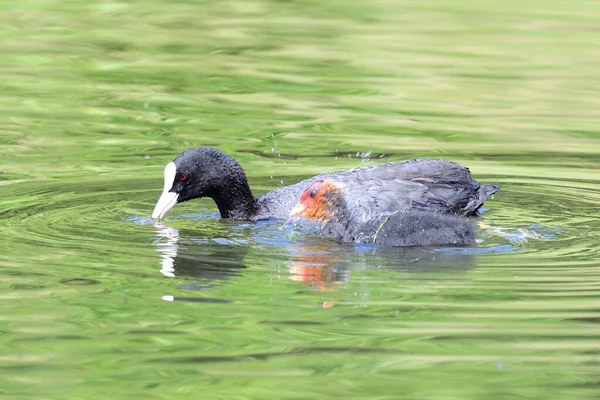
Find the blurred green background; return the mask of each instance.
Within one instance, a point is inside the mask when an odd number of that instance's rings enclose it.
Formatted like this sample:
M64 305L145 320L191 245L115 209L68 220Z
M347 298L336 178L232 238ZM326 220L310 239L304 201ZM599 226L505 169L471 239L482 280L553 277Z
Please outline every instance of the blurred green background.
M589 0L488 0L260 1L64 1L3 0L0 24L0 395L7 399L189 398L240 399L369 398L378 399L598 399L600 290L599 237L599 160L600 4ZM477 180L504 186L485 214L481 245L470 250L388 249L342 246L327 241L289 240L274 223L254 225L217 220L210 199L179 204L164 225L152 225L147 219L161 190L163 165L189 146L217 146L241 161L257 194L311 175L376 162L422 157L443 157L466 164Z

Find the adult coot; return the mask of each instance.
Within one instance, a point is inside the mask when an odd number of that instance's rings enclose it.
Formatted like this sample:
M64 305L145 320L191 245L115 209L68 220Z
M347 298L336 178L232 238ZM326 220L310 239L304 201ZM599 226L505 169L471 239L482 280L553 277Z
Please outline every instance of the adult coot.
M320 232L321 236L345 243L371 243L394 246L453 245L466 245L475 243L476 224L474 218L466 216L474 211L465 209L458 214L446 212L455 210L455 206L443 202L432 202L433 207L423 207L419 201L415 206L411 206L410 201L403 202L392 199L386 190L378 190L364 186L350 185L329 179L314 182L301 196L297 204L291 212L291 216L303 216L323 223ZM497 191L496 186L483 189L492 192ZM397 204L398 208L389 208L392 202Z
M314 182L331 178L365 194L378 193L376 200L361 202L359 206L368 207L373 215L396 210L403 206L419 207L464 215L473 214L489 195L497 190L489 185L481 185L471 179L468 169L448 160L426 159L386 163L315 176L295 184L271 191L258 198L254 198L248 184L244 170L232 157L215 148L204 147L185 150L166 166L164 172L164 189L153 211L152 218L163 218L175 204L201 197L211 197L215 202L223 218L254 220L265 218L275 218L286 219L303 191Z

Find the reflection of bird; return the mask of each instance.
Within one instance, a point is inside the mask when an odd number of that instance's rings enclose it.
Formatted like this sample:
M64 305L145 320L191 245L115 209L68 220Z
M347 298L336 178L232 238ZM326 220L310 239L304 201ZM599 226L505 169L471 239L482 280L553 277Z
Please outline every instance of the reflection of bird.
M156 241L157 250L161 255L161 274L170 277L183 277L200 278L212 280L227 280L235 276L239 276L246 267L244 263L244 257L247 252L247 248L240 246L225 246L217 244L211 244L200 246L181 238L179 230L157 223L155 226L157 235L161 240ZM182 239L187 246L181 246Z
M291 211L292 216L304 216L310 219L324 221L320 235L343 242L371 243L396 246L435 245L464 245L474 243L475 224L473 218L468 217L480 207L487 196L498 189L494 187L485 188L479 187L483 192L476 198L465 195L463 188L447 184L437 184L412 186L412 182L400 181L392 181L385 188L384 184L377 188L357 185L350 185L330 179L315 182L301 195L296 207ZM411 189L405 196L398 195L404 186Z
M163 218L175 204L200 197L211 197L216 203L223 218L255 220L263 218L288 218L291 210L304 190L317 180L334 179L342 183L353 192L357 190L365 195L380 193L376 200L367 205L378 215L382 212L394 211L404 206L419 207L461 214L470 214L476 211L486 198L498 189L489 185L481 185L470 178L469 170L453 162L434 159L425 159L400 162L392 162L339 172L319 175L302 181L296 184L276 189L258 198L254 198L248 184L244 170L232 157L215 148L193 148L184 151L164 168L164 190L153 211L152 218Z
M343 281L347 279L349 263L342 260L338 252L331 252L329 247L322 244L306 244L298 243L294 248L294 257L289 260L289 268L292 280L310 283L314 287L322 291L327 291L332 290Z

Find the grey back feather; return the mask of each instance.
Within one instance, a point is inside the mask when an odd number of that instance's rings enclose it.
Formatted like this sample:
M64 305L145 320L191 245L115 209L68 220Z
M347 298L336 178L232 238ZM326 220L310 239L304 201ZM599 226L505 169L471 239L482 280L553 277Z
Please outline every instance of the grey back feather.
M319 175L292 185L277 189L264 195L258 199L259 212L256 219L268 216L279 218L288 218L290 212L304 190L317 180L332 179L344 185L348 210L353 211L350 219L363 222L381 215L387 215L403 208L411 208L462 215L470 215L475 213L489 196L499 189L490 185L482 185L472 180L468 169L454 162L437 159L418 159L400 162L392 162L338 172Z

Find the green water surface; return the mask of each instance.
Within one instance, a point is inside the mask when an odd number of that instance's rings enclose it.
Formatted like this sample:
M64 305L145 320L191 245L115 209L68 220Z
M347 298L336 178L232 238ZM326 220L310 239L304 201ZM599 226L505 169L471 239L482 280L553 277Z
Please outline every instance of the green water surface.
M309 0L139 1L5 0L0 17L0 398L20 399L598 399L600 395L600 44L600 3L594 1L528 0L317 1ZM443 157L468 165L477 181L503 185L500 192L486 204L479 244L469 249L392 248L352 246L286 232L276 220L251 223L221 220L210 199L177 205L162 224L148 219L162 188L162 167L186 147L215 145L235 157L245 168L255 195L321 172L417 157Z

